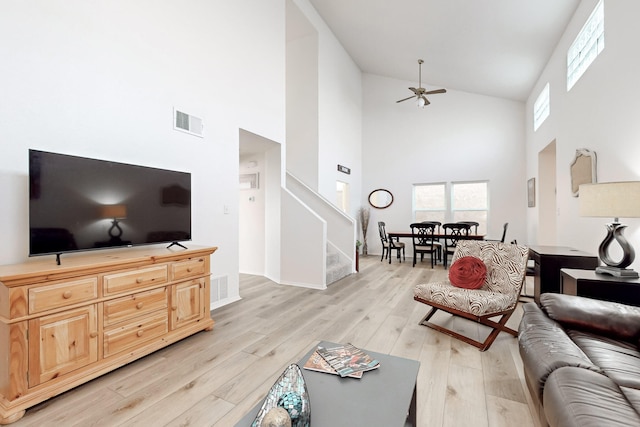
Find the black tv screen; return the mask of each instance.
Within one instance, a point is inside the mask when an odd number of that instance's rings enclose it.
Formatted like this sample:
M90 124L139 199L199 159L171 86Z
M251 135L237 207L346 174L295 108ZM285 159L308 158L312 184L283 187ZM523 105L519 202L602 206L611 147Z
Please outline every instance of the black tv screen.
M113 247L175 242L191 240L191 177L189 173L134 165L34 150L29 150L29 198L30 256L61 253Z

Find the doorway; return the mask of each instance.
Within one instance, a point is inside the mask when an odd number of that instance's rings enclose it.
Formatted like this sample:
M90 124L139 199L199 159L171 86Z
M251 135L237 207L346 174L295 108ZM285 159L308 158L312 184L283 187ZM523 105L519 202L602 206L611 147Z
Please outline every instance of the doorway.
M349 184L338 180L336 183L336 191L337 191L336 195L337 197L336 202L336 206L345 213L349 213L349 202L350 198L349 189Z
M539 202L538 207L538 244L553 246L557 244L557 226L556 169L556 141L554 140L538 153L538 198Z

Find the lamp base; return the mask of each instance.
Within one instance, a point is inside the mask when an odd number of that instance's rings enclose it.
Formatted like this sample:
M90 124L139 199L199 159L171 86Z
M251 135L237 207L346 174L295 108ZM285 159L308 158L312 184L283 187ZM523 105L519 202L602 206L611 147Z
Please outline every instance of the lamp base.
M632 269L628 269L608 266L600 266L595 269L595 272L601 274L606 274L611 275L616 277L629 278L639 278L639 273Z

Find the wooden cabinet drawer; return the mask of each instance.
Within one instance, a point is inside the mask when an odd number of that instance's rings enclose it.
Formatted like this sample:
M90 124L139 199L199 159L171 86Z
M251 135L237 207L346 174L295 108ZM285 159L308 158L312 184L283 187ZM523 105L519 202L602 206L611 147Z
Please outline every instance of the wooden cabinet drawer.
M93 277L84 279L56 284L30 288L28 292L29 306L29 313L31 314L71 305L78 303L92 300L98 297L97 277Z
M168 307L167 298L167 288L160 288L115 299L104 303L104 326L107 327L123 321L131 319L144 314Z
M206 264L206 258L194 258L186 260L177 262L171 264L172 276L173 280L177 280L201 275L205 274L208 270L208 266Z
M149 285L166 283L168 279L167 265L159 265L152 267L131 271L114 274L105 275L103 281L103 290L105 295L110 295L135 290Z
M104 356L105 358L124 351L131 350L149 341L164 336L168 331L168 316L166 310L160 310L104 331Z

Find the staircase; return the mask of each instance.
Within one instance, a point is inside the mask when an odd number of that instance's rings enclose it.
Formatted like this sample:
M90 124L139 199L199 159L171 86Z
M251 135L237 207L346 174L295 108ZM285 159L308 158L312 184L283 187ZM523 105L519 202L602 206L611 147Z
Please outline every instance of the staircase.
M336 250L330 243L327 247L326 263L327 261L326 272L326 282L327 286L351 274L352 272L352 261Z

